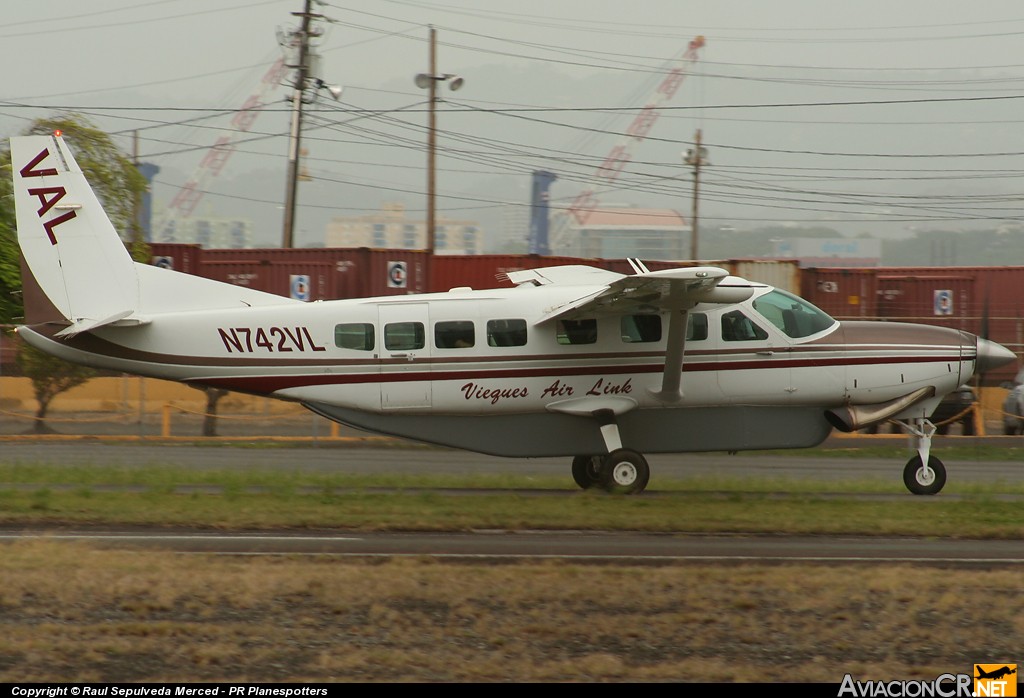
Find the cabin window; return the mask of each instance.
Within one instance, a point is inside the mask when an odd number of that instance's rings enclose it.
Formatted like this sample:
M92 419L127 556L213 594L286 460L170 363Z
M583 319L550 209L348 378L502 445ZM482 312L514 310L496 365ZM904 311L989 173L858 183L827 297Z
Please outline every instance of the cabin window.
M659 342L662 337L662 323L661 316L656 314L623 315L620 324L620 329L622 341L628 343L636 343Z
M334 334L335 343L338 348L362 351L373 351L375 343L375 336L373 323L347 323L336 325Z
M786 292L774 290L757 298L753 303L754 309L766 319L791 338L803 338L830 328L835 324L835 320L821 310L801 299Z
M468 348L475 346L475 333L473 321L444 321L434 324L434 339L435 347L442 349Z
M527 325L524 319L500 319L498 320L488 320L487 325L487 340L489 346L496 347L522 346L527 344Z
M746 341L765 340L768 336L766 332L754 323L739 310L722 314L722 341Z
M597 340L597 324L596 319L582 319L580 320L558 320L556 330L556 338L559 344L566 345L594 344Z
M407 351L425 348L425 338L424 325L419 322L400 322L386 324L384 328L384 342L386 350L397 351Z
M708 319L706 314L702 313L688 313L687 329L685 337L686 341L699 341L708 339Z
M621 318L621 333L622 341L628 343L644 343L657 342L662 339L662 316L654 314L627 315ZM688 313L685 340L690 341L699 341L708 339L708 319L705 313Z

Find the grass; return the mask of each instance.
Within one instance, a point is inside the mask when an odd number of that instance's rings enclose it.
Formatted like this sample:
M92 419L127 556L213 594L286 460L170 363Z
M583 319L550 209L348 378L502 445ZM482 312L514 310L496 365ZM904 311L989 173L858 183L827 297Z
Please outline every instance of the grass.
M1024 604L1018 571L921 569L912 567L780 565L586 566L563 562L497 565L442 564L426 560L397 560L373 563L322 558L225 558L91 550L87 546L43 541L10 545L0 557L0 620L0 682L234 681L539 682L571 681L840 682L847 671L860 680L931 679L944 672L969 672L974 662L1013 661L1019 651Z
M362 530L546 529L778 533L801 534L927 535L978 538L1015 538L1024 536L1019 501L1004 501L998 495L1023 492L1019 486L951 484L946 489L963 497L914 497L904 492L899 481L824 482L807 479L701 477L684 480L659 479L659 489L638 497L619 497L573 489L566 476L485 475L469 476L360 476L266 469L240 470L196 470L167 465L75 467L31 464L0 465L0 524L99 524L187 526L226 529L327 528ZM844 497L843 493L895 495L899 498ZM464 496L459 492L471 488L488 488L488 493Z

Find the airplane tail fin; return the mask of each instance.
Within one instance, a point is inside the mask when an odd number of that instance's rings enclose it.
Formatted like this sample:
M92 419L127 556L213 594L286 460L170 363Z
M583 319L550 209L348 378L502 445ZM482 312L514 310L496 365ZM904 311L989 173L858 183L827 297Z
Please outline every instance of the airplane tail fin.
M139 310L139 282L133 261L67 146L59 135L11 137L11 152L18 239L25 265L44 296L70 326L61 333L70 335L129 318ZM32 321L28 307L26 320Z

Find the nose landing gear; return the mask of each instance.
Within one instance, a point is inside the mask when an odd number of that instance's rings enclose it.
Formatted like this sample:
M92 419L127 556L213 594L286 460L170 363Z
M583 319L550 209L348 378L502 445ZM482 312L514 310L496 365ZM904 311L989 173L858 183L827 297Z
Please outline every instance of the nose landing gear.
M916 495L934 495L941 491L946 481L946 472L943 462L936 457L930 455L931 440L937 428L926 418L915 418L902 423L904 427L911 436L913 441L913 447L919 452L908 461L904 469L903 478L905 485L910 492Z
M910 492L916 495L930 495L937 494L944 486L946 479L946 471L943 462L934 456L929 456L926 467L920 455L916 455L906 463L903 475L904 483Z

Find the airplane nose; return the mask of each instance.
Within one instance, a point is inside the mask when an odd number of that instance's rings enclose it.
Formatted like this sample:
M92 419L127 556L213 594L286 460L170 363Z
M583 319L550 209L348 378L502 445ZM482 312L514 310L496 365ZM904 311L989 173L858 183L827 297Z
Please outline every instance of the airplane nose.
M979 337L977 344L977 350L976 373L983 373L999 367L1016 360L1016 356L1013 352L999 344Z

